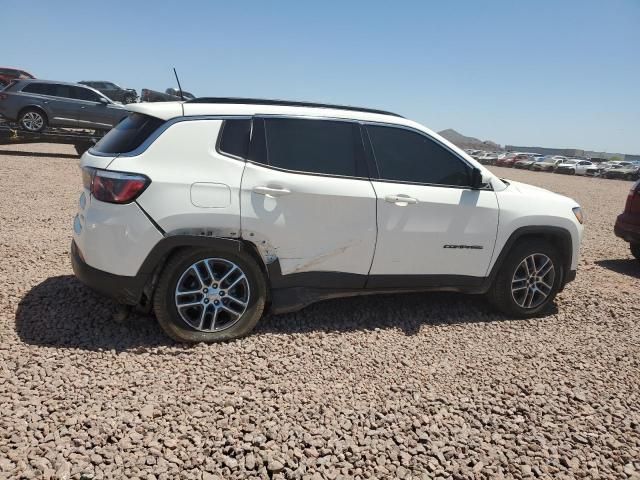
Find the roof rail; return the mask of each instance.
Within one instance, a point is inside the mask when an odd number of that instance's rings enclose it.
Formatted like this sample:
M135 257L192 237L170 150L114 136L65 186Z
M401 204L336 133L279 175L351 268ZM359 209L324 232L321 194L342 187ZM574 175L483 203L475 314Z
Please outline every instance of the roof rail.
M294 101L270 99L240 98L234 97L202 97L190 100L184 103L230 104L268 105L281 106L308 107L319 108L326 108L371 113L395 116L404 118L398 114L381 110L340 105L317 103L312 102Z

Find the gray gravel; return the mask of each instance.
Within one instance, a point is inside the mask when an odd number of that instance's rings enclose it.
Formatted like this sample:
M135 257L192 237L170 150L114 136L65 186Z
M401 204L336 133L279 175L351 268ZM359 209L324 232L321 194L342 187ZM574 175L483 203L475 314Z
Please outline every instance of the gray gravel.
M630 183L501 169L504 176L542 186L576 198L584 207L588 224L577 280L558 296L556 313L526 322L494 314L482 298L450 294L428 294L343 299L316 304L298 313L265 319L251 337L225 344L182 347L166 339L152 318L133 318L122 324L113 321L115 304L89 291L73 278L67 255L80 181L77 163L68 147L29 146L0 149L0 478L142 478L146 479L281 478L640 478L640 265L631 259L627 245L612 235L613 222L623 206Z

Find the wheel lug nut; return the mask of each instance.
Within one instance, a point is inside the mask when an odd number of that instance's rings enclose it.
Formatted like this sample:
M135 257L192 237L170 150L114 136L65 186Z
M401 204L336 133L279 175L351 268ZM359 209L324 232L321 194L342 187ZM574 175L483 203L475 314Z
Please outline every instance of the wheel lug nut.
M218 285L214 283L212 286L214 288L218 288Z
M215 300L214 303L216 305L218 305L220 302L217 300Z
M224 291L220 291L219 294L221 297L225 295L225 292Z
M209 300L205 298L204 301L205 304L208 304L209 302Z
M205 287L203 290L203 293L207 293L208 291L207 287L206 289Z

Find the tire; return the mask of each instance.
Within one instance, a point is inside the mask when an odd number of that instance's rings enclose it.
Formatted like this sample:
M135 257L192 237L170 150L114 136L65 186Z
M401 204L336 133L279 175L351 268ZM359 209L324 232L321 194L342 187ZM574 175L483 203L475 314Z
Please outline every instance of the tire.
M35 108L28 108L19 113L18 123L21 128L26 131L36 133L44 131L46 129L48 121L46 115L42 110Z
M633 256L639 261L640 261L640 243L631 243L630 245L630 249Z
M131 95L132 96L126 96L124 99L124 104L128 104L135 103L136 101L136 97Z
M257 263L250 255L232 248L208 249L182 249L169 259L160 277L153 299L153 308L159 324L168 336L180 342L217 342L235 339L246 335L255 327L264 312L267 293L267 286L265 278ZM225 306L236 311L242 310L243 306L234 299L234 295L245 302L244 310L238 317L229 313ZM229 280L220 279L231 270L233 265L237 269L230 274ZM229 282L235 282L241 273L245 275L234 288ZM198 305L177 308L178 301L183 304L192 303ZM200 291L193 295L178 292L182 291ZM208 272L213 272L214 278L212 282ZM202 293L206 287L207 294ZM220 284L216 284L215 276Z
M517 244L507 255L488 293L488 299L496 308L506 314L522 318L527 318L535 316L546 311L554 299L561 286L564 275L564 269L557 248L548 242L536 239L529 239ZM528 283L524 280L515 279L516 275L521 278L526 276L526 271L523 267L523 261L535 255L536 268L542 268L546 257L553 266L552 275L546 274L543 278L549 288L536 283L536 287L541 285L547 296L543 298L543 294L536 292L532 295L531 307L526 306L531 291L528 287L520 288ZM518 292L512 292L512 284L518 288Z

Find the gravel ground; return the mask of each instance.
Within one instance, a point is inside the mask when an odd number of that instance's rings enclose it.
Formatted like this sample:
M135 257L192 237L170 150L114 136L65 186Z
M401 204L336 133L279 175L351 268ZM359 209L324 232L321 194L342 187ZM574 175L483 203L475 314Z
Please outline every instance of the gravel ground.
M166 339L152 318L134 318L121 325L113 320L115 305L88 290L73 278L67 254L81 177L71 148L36 145L0 149L0 478L143 478L147 479L278 478L640 478L640 265L631 259L627 245L612 234L615 216L622 210L630 183L496 168L500 175L542 186L576 198L583 206L588 222L577 279L557 299L557 311L543 318L521 321L494 314L481 297L446 294L420 294L342 299L317 304L298 313L265 319L252 336L232 343L184 347Z

